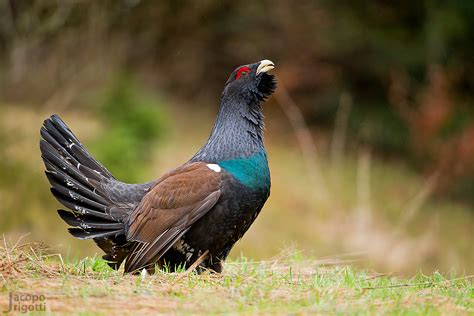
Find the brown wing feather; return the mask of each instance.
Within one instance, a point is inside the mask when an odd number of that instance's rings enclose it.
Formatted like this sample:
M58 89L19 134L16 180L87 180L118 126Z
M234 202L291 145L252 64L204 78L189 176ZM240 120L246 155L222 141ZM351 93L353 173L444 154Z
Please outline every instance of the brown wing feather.
M188 230L190 226L210 210L215 204L220 196L221 179L220 174L209 169L205 163L191 163L183 166L169 173L159 180L155 186L147 193L138 207L132 213L129 220L129 227L126 239L137 242L133 247L125 265L126 272L135 271L155 262Z

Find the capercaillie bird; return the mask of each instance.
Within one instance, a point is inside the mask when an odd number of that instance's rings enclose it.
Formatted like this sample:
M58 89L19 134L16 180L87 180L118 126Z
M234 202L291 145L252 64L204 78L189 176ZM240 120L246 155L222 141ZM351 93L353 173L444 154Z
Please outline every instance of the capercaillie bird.
M136 272L145 269L153 271L156 266L174 271L178 267L188 267L196 262L200 271L207 269L221 273L223 263L233 246L244 234L256 218L270 194L270 173L263 139L264 125L261 103L274 92L277 80L267 72L275 67L269 59L255 63L238 67L232 73L226 83L222 94L217 118L208 140L190 160L156 180L142 184L129 184L118 181L101 163L94 159L58 115L54 115L44 121L41 131L40 147L52 193L57 200L69 210L58 210L59 216L70 226L69 233L80 239L92 239L106 254L102 257L117 270L125 259L124 272Z

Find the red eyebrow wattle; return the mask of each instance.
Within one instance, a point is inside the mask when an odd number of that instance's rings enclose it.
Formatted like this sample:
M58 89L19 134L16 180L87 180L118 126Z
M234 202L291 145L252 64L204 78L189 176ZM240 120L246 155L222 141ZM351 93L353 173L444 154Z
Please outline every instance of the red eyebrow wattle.
M246 66L242 66L244 67L239 68L236 75L236 80L239 79L239 78L244 71L250 72L250 68Z

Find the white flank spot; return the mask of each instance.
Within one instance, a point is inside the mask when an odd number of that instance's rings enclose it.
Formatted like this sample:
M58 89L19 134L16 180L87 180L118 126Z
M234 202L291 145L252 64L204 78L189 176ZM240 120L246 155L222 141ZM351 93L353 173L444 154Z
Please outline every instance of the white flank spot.
M207 164L207 167L212 170L218 173L221 172L221 167L219 165L215 164Z

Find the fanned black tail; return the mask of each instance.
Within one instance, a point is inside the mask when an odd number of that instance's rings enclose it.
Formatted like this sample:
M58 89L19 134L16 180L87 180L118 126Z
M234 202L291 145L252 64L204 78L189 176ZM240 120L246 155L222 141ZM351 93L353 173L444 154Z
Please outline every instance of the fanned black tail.
M40 149L46 169L46 175L52 187L51 191L58 201L72 211L58 210L59 215L66 223L70 225L69 232L74 236L81 239L88 239L93 238L104 251L114 257L115 247L125 243L125 228L123 220L128 211L115 204L105 189L104 184L115 180L108 170L92 157L63 121L56 114L44 121L41 131Z

